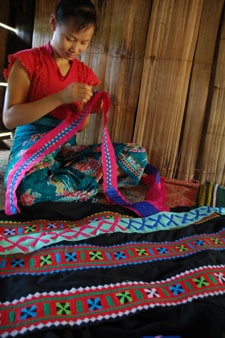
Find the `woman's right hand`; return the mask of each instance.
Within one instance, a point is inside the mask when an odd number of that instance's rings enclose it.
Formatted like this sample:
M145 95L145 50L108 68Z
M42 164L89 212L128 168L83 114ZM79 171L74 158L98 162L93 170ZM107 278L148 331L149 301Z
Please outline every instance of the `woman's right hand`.
M85 103L90 100L93 95L93 93L92 86L90 86L84 83L72 83L59 92L60 99L63 105L64 104L68 104L76 102L82 103L86 104Z

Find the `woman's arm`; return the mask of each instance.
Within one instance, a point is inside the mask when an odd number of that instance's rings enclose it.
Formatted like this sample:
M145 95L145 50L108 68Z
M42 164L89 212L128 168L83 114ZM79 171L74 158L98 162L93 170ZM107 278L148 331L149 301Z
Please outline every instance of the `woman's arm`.
M64 89L58 92L45 97L36 101L27 103L26 101L31 83L27 72L18 59L16 60L11 69L8 80L8 85L5 96L3 112L3 122L6 128L13 129L17 126L33 122L49 113L60 105L76 102L87 102L93 94L92 87L81 83L72 83Z

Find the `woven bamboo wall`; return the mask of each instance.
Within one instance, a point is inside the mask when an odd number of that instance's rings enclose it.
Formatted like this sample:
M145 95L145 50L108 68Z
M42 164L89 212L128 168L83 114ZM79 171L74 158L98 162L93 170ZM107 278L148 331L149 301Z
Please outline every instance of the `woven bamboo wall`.
M99 89L108 91L111 98L111 106L109 114L109 130L113 141L120 142L136 141L147 149L149 160L159 171L162 176L188 180L196 179L202 182L208 179L225 185L225 144L224 139L225 127L224 108L225 50L224 39L225 35L224 0L93 0L99 10L100 28L89 49L82 58L96 73L102 81ZM37 0L33 39L33 46L38 46L48 41L51 36L48 21L57 1ZM90 128L80 134L78 139L80 143L101 142L101 115L93 116Z

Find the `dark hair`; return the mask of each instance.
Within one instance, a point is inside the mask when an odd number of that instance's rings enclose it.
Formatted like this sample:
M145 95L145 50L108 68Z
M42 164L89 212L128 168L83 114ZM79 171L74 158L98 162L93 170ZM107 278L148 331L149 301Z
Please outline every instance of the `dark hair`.
M79 31L80 29L87 28L92 24L95 28L96 31L97 27L97 15L96 10L93 4L90 0L61 0L56 7L55 13L56 19L59 24L61 23L65 23L69 20L73 19L74 23L74 31Z

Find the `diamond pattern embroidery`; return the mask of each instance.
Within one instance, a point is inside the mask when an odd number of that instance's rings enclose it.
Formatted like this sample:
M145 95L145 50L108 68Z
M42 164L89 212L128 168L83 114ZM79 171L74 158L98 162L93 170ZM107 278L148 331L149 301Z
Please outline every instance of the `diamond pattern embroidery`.
M71 313L70 307L70 303L68 302L56 302L56 309L57 315L70 315Z
M94 311L100 309L102 309L102 306L100 298L90 298L90 300L89 298L87 302L88 304L89 310Z
M152 289L144 289L145 293L146 293L147 297L151 299L152 298L159 298L160 296L158 292L155 288L150 288Z
M25 320L29 318L33 318L37 316L37 309L35 305L32 306L24 308L21 309L20 318L20 320Z
M136 249L136 251L139 257L140 256L148 255L148 252L144 249Z
M4 229L4 233L2 233L6 236L12 236L16 234L16 229L10 229L6 228L8 229Z
M103 257L101 251L91 251L89 252L90 258L92 261L95 260L103 260Z
M202 276L198 278L194 278L193 280L197 286L198 288L202 288L209 285L209 281L208 283L205 278L203 277L205 276Z
M117 252L116 253L115 251L114 256L117 260L124 259L126 258L125 252L121 251Z
M175 284L177 285L173 285L169 287L169 288L173 294L177 296L178 295L184 293L185 291L182 286L181 284Z
M163 248L157 248L157 250L160 254L164 254L168 253L168 252L167 248L161 247Z
M45 255L40 257L40 266L51 265L52 263L52 259L50 253L49 255Z
M36 230L36 225L29 225L31 226L26 226L25 231L25 233L29 233L37 231Z
M215 273L215 275L218 279L220 283L225 283L225 275L222 273Z
M204 245L206 243L202 240L198 240L193 243L199 247Z
M72 262L77 261L77 254L74 252L67 252L66 251L65 256L67 262Z
M178 251L183 252L188 250L188 248L187 248L183 245L178 246L176 247Z
M11 266L15 268L16 267L24 267L24 260L22 259L12 259L11 264Z
M132 300L133 300L131 295L129 291L125 291L123 292L117 293L116 295L118 298L121 304L124 304L132 302Z
M224 243L218 238L215 237L211 239L213 240L215 244L218 244L219 245Z

